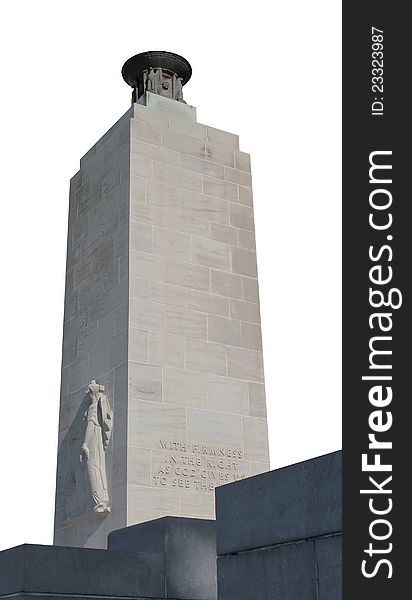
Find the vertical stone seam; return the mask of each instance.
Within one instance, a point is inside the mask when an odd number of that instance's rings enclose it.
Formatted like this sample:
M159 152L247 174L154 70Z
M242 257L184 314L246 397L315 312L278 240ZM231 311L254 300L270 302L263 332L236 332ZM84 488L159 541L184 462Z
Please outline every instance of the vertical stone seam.
M251 413L251 407L250 396L251 384L252 383L248 382L248 389L247 400L248 412L248 416L252 416Z
M319 580L318 563L317 554L316 541L314 540L312 541L314 548L314 572L315 582L316 600L320 600Z
M129 496L128 473L129 454L128 449L128 439L129 433L128 429L129 417L129 366L130 344L130 303L131 281L130 240L131 242L131 212L132 208L131 203L131 162L132 158L131 149L132 127L133 111L132 109L129 121L129 131L128 146L127 150L128 154L128 163L129 167L128 182L129 182L127 194L128 198L128 221L127 234L128 238L127 243L127 288L128 292L127 303L127 322L126 373L126 392L127 396L126 401L126 416L127 422L125 430L126 434L125 446L126 448L126 466L125 470L126 474L126 479L125 484L126 490L126 527L129 523Z
M165 524L164 548L164 556L163 560L164 564L164 598L167 599L168 597L168 562L168 554L169 536L168 523Z

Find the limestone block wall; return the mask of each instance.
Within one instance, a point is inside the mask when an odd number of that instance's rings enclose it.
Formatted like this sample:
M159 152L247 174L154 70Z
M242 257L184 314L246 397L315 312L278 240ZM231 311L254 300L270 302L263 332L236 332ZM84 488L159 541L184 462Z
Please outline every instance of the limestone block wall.
M126 463L128 327L128 252L129 229L130 116L129 110L80 161L80 171L71 179L70 188L65 299L57 472L54 543L60 545L105 547L108 530L126 525L126 472L117 467ZM84 415L89 403L85 393L92 378L104 385L115 415L113 435L106 453L106 464L112 513L104 519L77 521L70 516L87 514L90 510L90 499L83 490L86 486L84 465L80 465L79 452L84 436Z
M196 122L194 107L147 93L142 104L135 104L80 161L80 170L71 181L70 195L55 527L55 544L104 548L109 531L165 515L214 518L214 488L269 469L266 411L250 166L249 156L240 150L238 136ZM113 433L105 455L111 514L94 515L79 455L88 403L87 388L92 378L105 387L113 413Z
M269 469L266 411L251 181L249 156L239 150L239 136L194 122L192 110L182 114L180 103L164 100L162 109L134 104L131 125L129 361L127 525L166 515L214 518L214 488ZM179 115L173 111L177 103Z

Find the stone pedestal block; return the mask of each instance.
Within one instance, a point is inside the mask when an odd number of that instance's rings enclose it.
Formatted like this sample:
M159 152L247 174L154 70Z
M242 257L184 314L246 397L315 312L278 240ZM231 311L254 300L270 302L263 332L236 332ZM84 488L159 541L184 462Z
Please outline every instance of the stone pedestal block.
M111 532L108 539L108 549L132 552L147 552L162 556L164 565L166 597L193 600L215 600L217 596L216 555L216 530L214 521L197 519L165 517L160 519L143 523L119 530Z
M218 573L219 600L249 600L254 597L264 600L276 599L289 600L341 600L341 543L342 521L341 486L341 451L256 476L247 480L219 488L216 494Z
M342 452L336 452L253 477L234 485L224 486L217 491L216 508L218 522L217 535L217 551L219 555L286 543L309 538L336 534L342 532Z
M139 599L151 598L155 600L164 598L164 580L163 557L159 554L151 553L109 552L101 550L35 545L30 544L17 547L0 553L0 597L43 598L59 599L76 597L81 598L105 598L109 600L121 597Z

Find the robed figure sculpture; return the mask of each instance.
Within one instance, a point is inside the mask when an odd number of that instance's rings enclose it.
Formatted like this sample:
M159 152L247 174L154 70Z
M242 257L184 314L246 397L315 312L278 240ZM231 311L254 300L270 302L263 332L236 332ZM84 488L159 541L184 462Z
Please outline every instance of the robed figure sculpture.
M105 388L92 380L88 387L88 395L90 403L84 415L84 419L86 423L84 439L80 451L80 462L87 471L94 512L110 512L107 481L105 453L109 443L112 431L113 415L107 395L104 394Z

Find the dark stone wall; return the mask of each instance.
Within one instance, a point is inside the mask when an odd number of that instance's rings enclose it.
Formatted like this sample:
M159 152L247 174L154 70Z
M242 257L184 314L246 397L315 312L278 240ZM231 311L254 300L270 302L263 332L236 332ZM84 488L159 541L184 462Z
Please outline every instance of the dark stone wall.
M14 597L56 599L86 598L92 600L96 597L107 600L129 598L135 600L216 600L216 538L214 521L198 519L166 517L112 532L108 540L108 550L100 550L57 546L23 545L0 553L0 598L10 595Z
M35 545L30 544L17 547L0 553L0 597L12 594L34 594L38 597L63 596L78 596L88 598L94 596L103 596L109 599L120 597L164 599L164 577L163 558L160 554L139 552L109 552L101 550L67 547Z
M166 517L132 526L109 533L108 541L108 550L124 550L138 552L153 552L162 556L164 562L165 584L165 598L186 599L216 600L217 596L216 553L216 528L215 521L180 517Z
M218 589L218 600L249 600L253 598L264 600L341 600L341 542L342 520L341 493L341 452L337 452L218 488L216 492Z

